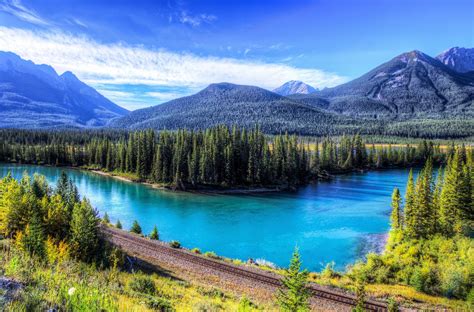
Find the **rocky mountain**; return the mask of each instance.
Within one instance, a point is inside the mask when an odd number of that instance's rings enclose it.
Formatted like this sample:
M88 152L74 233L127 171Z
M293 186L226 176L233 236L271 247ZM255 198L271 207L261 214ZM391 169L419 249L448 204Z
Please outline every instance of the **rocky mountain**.
M24 60L14 53L6 52L0 52L0 127L45 128L56 127L94 127L106 125L111 119L126 115L128 111L107 99L91 87L82 82L72 72L66 72L59 76L51 66L45 65L37 65L30 61Z
M444 64L454 70L458 72L465 73L472 71L474 71L474 48L466 48L454 47L440 54L436 58Z
M309 94L317 91L318 90L309 85L301 81L297 81L293 80L285 83L272 91L280 95L285 96L296 94Z
M180 128L201 129L222 124L231 125L237 125L245 127L254 127L257 123L266 133L278 133L286 131L309 134L329 134L337 126L344 123L343 119L331 113L324 112L318 108L298 102L259 87L238 85L227 83L210 84L203 90L193 95L173 100L156 106L135 111L126 116L112 122L111 127L134 129L144 129L148 128L161 129L175 129Z
M354 117L361 117L379 119L445 118L450 117L465 117L474 115L474 82L473 75L458 73L438 60L418 51L411 51L400 55L374 69L360 77L347 83L333 88L329 88L306 96L293 96L292 99L310 105L333 112Z

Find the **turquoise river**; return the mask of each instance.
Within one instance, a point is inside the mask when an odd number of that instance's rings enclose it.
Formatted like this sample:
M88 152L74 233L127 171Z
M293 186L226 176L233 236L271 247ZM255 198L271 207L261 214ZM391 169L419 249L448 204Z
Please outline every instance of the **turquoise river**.
M287 266L295 244L299 247L305 267L318 271L326 264L333 261L339 270L359 259L365 252L379 248L389 228L389 220L391 193L395 186L404 191L408 170L375 171L338 176L329 182L322 182L300 188L298 192L255 195L209 195L159 190L140 184L128 182L86 171L36 166L0 164L0 175L4 176L10 171L14 177L20 178L24 172L44 174L51 183L55 183L63 169L78 186L80 194L87 197L101 214L107 212L113 224L119 218L125 229L129 228L134 220L138 220L145 233L149 233L156 223L163 241L178 240L187 248L197 247L202 251L213 251L222 256L246 260L250 258L269 261L279 266Z

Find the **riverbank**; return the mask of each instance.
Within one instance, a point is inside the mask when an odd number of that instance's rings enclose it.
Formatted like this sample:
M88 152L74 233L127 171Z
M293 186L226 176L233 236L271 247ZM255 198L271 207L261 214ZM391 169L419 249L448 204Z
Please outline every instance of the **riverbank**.
M139 183L151 187L155 189L171 191L176 192L185 192L201 194L219 194L226 195L224 194L234 195L243 194L241 195L272 193L286 191L290 191L290 189L286 187L250 187L246 188L240 187L230 187L230 188L215 186L205 186L201 185L195 188L179 188L169 185L153 183L142 181L111 172L107 172L99 170L94 169L80 168L74 168L77 169L86 170L94 173L103 176L114 178L123 181L133 183Z

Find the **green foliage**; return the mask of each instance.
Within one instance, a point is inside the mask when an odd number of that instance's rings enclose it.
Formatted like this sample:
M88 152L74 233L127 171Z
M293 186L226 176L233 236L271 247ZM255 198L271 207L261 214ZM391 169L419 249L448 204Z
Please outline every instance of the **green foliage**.
M392 195L392 205L391 203L392 210L391 217L390 217L392 229L397 230L401 229L403 224L402 210L401 203L401 199L400 192L398 188L395 188Z
M71 243L75 257L84 261L91 261L91 259L96 259L99 245L99 231L98 229L99 219L97 215L97 211L93 208L87 199L83 199L80 203L76 203L73 208L71 224Z
M298 248L295 247L292 258L290 262L290 265L282 281L282 288L278 290L277 301L282 311L309 311L309 292L306 287L308 274L306 270L301 271L301 262Z
M24 250L26 250L31 255L37 256L37 257L41 258L45 256L45 241L44 243L45 238L42 224L39 216L37 212L33 212L33 214L29 224L26 226L23 236L22 234L21 244Z
M397 212L400 208L400 198L396 189L392 201L392 227L385 253L381 255L369 254L366 262L355 265L351 274L361 274L367 277L369 283L378 283L407 284L419 291L434 295L441 295L452 298L467 299L470 291L473 286L474 241L472 237L473 178L472 151L468 151L463 147L456 148L452 147L448 152L449 158L444 172L440 171L435 181L433 181L432 163L429 157L425 166L418 176L415 184L411 170L408 180L403 213ZM399 223L395 222L398 217Z
M240 300L237 312L248 312L253 311L256 307L256 305L251 302L248 298L244 296Z
M367 151L363 137L359 135L320 139L299 137L287 134L280 134L270 137L266 136L260 127L244 128L217 126L206 130L198 131L179 130L172 132L147 130L131 132L97 131L66 132L17 131L0 130L0 152L0 161L56 165L82 166L107 171L126 176L133 176L138 180L167 185L183 189L193 188L205 185L229 187L236 186L276 186L294 188L329 172L349 171L355 169L378 168L398 166L403 167L419 164L431 157L436 165L444 160L444 153L440 147L431 142L422 141L416 146L381 146ZM77 192L70 180L62 174L55 191L66 200L71 211L74 202L78 201Z
M397 301L392 297L389 297L387 301L387 306L388 312L399 312L399 305Z
M152 231L149 236L151 239L155 240L159 240L159 235L158 230L156 225L155 225Z
M134 220L134 221L131 228L130 227L130 232L133 233L138 234L142 234L142 230L140 225L139 224L137 220Z
M122 225L119 219L118 218L115 226L117 229L122 229Z
M214 259L220 259L220 258L215 252L209 251L207 252L206 253L205 251L204 256Z
M334 278L340 276L334 269L334 262L329 262L321 272L320 275L323 278L329 279Z
M353 312L364 312L365 310L365 303L367 296L365 288L365 281L362 279L358 279L356 283L356 288L355 292L356 296L356 304L355 308L352 309Z
M108 212L105 212L102 218L103 223L108 224L110 223L110 219L107 213Z
M180 247L181 249L181 243L178 241L172 240L174 241L172 241L169 243L170 247L179 249Z
M150 295L154 295L156 292L156 287L154 282L150 277L141 275L137 275L129 282L128 287L132 290L141 293Z

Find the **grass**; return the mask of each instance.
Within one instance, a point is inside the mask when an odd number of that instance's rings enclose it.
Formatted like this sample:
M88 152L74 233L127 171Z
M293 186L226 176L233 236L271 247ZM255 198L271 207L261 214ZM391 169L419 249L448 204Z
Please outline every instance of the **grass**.
M13 300L6 303L2 310L9 311L27 311L46 310L54 308L63 311L251 311L270 310L274 308L261 304L257 306L246 298L241 298L214 288L195 284L165 276L155 274L131 273L112 268L103 270L87 264L81 263L68 259L64 259L53 264L48 264L44 261L33 259L13 248L10 254L0 251L0 276L4 276L21 282L24 286ZM0 303L2 299L0 291Z
M466 302L459 300L444 298L446 297L433 296L417 291L413 287L402 285L376 284L366 284L366 292L372 297L381 299L394 298L405 306L415 306L423 310L448 309L455 311L469 311L469 308ZM335 287L347 290L354 291L354 281L347 275L336 272L329 274L324 271L320 273L310 273L309 277L309 281L313 282L320 285Z

